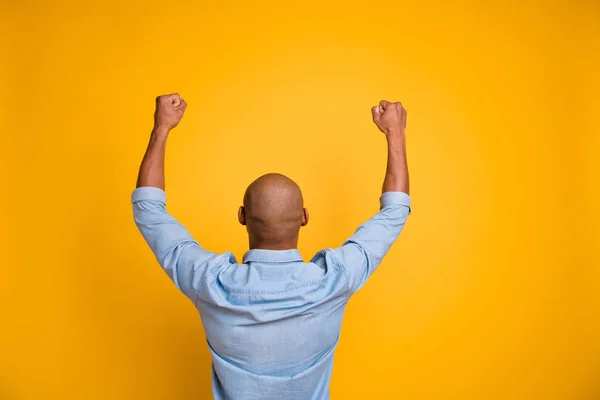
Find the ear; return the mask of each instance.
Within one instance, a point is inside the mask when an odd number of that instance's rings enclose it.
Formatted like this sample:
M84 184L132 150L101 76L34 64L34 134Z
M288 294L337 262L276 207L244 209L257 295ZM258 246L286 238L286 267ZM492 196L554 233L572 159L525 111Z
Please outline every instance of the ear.
M245 210L243 206L240 206L238 210L238 220L240 224L245 226L246 224L246 219Z
M309 214L307 208L303 208L303 210L302 221L301 226L305 226L308 224L309 218Z

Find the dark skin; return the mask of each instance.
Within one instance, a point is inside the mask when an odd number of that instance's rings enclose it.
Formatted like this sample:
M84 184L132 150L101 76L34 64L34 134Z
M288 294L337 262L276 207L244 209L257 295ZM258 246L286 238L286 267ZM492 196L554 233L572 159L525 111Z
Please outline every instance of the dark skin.
M297 248L300 228L308 223L309 215L304 205L301 190L295 182L283 175L271 173L260 177L248 186L244 197L243 204L238 211L238 221L247 228L250 249L284 250ZM177 93L157 97L154 118L154 126L147 149L140 168L136 187L155 187L165 190L164 161L168 136L171 130L179 124L188 105ZM409 194L409 182L406 149L405 129L407 112L400 103L394 103L383 100L372 108L373 121L385 135L387 142L387 165L382 192L403 192Z
M238 219L241 224L246 226L249 236L249 249L265 249L280 250L297 248L300 227L306 225L309 219L308 210L303 207L303 198L300 188L295 182L281 174L271 173L260 177L248 186L244 198L244 205L238 209Z

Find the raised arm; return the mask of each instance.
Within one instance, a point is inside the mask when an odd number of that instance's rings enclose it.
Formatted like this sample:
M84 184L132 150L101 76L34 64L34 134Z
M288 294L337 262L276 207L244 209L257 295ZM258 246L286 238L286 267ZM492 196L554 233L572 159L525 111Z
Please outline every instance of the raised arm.
M166 211L166 205L164 165L167 140L170 132L179 124L187 106L186 102L177 94L158 96L156 103L156 109L154 117L154 128L151 134L147 150L141 164L137 181L137 186L132 195L133 211L136 224L143 236L155 255L159 263L181 291L194 300L196 291L200 288L206 272L212 264L219 262L220 258L215 254L201 248L185 228Z
M368 221L361 225L354 234L339 248L335 249L333 253L335 260L346 273L348 277L350 294L358 290L378 266L402 230L410 211L409 182L406 152L406 140L405 136L406 120L406 111L400 103L381 101L379 105L372 107L373 121L385 135L387 142L387 165L380 202L380 211Z
M165 178L164 169L166 146L169 133L173 129L178 125L182 118L187 107L186 101L177 94L170 94L157 97L154 118L154 127L151 134L148 146L140 167L136 187L155 187L165 191Z

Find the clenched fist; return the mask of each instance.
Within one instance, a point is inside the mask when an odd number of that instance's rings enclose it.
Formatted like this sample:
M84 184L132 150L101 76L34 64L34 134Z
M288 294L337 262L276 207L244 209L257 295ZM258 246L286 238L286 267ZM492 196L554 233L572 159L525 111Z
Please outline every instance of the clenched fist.
M175 94L163 95L156 97L156 106L154 118L155 125L155 129L157 129L168 131L176 127L183 117L187 104L176 92Z
M373 121L384 134L389 137L392 136L403 136L405 130L407 113L400 102L394 103L382 100L379 105L372 108Z

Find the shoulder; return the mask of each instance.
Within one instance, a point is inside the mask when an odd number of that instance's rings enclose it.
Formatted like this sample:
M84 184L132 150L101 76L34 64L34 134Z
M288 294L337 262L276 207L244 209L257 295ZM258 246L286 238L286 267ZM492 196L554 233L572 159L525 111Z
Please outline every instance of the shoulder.
M335 249L327 248L316 253L310 261L310 263L314 263L320 267L329 270L334 270L339 272L345 274L345 268L341 259L336 253Z

